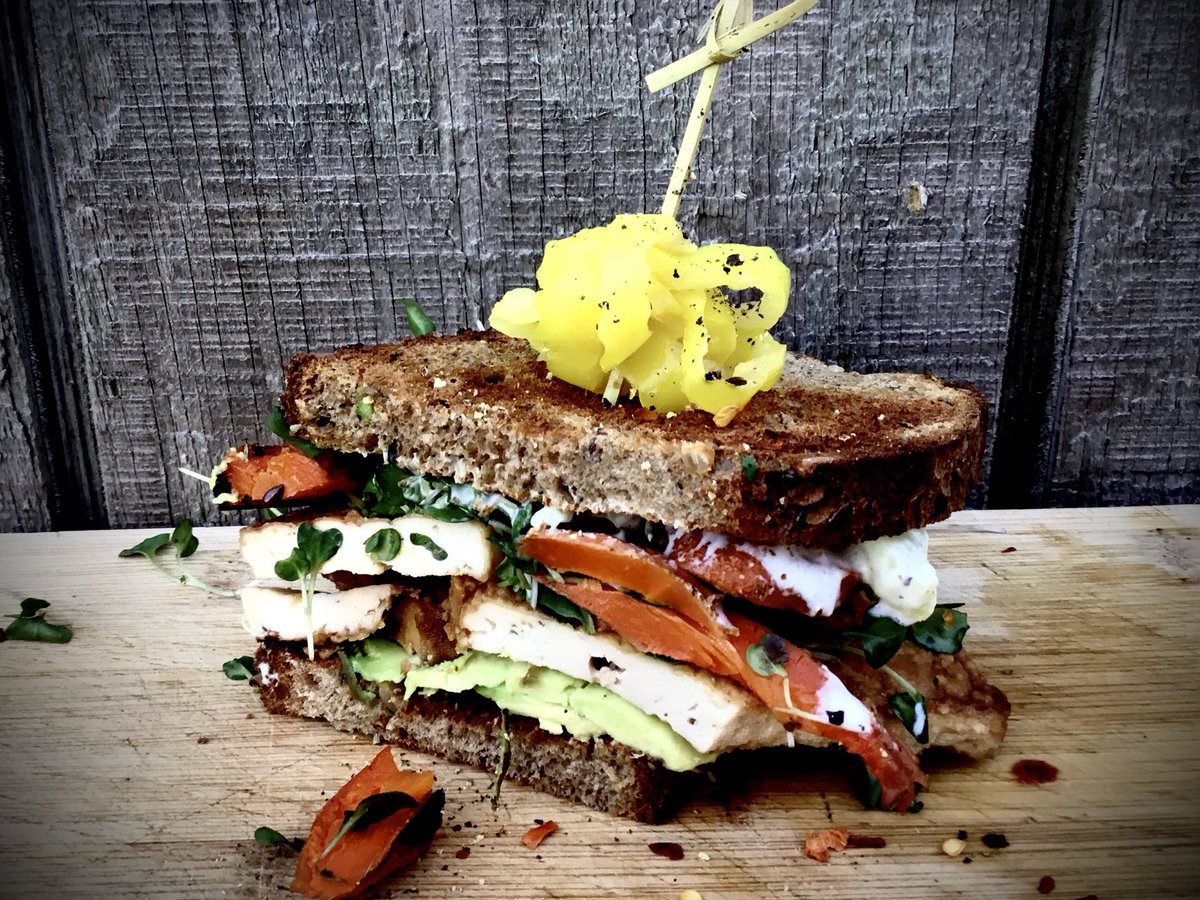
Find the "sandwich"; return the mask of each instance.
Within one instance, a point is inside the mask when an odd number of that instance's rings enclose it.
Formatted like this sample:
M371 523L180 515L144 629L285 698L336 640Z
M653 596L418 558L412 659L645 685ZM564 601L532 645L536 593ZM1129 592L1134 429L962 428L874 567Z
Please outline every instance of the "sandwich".
M920 807L923 753L940 749L976 759L992 755L1002 741L1010 707L961 650L969 622L959 605L939 597L924 528L962 507L980 472L986 404L974 388L915 374L856 374L789 352L766 333L786 306L789 272L769 248L691 244L666 216L619 216L611 225L548 244L535 289L512 290L492 312L493 329L296 356L270 424L284 444L233 448L212 473L215 499L225 508L269 507L272 516L241 529L239 546L253 578L240 592L244 625L255 638L260 697L271 712L326 720L335 727L489 770L497 789L504 777L612 813L651 822L667 818L702 773L766 748L834 745L861 760L867 804L901 812Z
M836 743L862 758L879 805L908 810L925 782L917 754L933 746L978 759L994 753L1003 737L1009 704L961 651L963 613L937 601L923 528L962 506L978 474L985 404L974 390L922 376L848 373L804 357L788 356L778 383L722 429L700 412L657 417L621 402L606 408L585 390L551 378L526 343L489 330L297 357L288 365L281 407L289 445L231 450L215 474L216 497L225 507L290 507L289 513L243 528L239 544L255 580L241 591L245 627L256 637L261 699L269 711L325 720L339 728L472 765L609 812L652 822L671 814L694 773L726 754L779 745ZM321 536L337 533L341 544L300 576L285 564Z

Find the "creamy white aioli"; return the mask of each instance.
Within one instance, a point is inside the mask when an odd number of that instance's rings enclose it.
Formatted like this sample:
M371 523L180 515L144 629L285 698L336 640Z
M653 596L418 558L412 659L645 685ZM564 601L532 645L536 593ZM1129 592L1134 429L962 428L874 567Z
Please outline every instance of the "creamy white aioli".
M910 625L928 618L933 613L937 600L938 576L927 557L928 535L924 529L914 529L897 536L868 541L852 547L843 554L846 561L874 591L880 602L872 611L875 615L888 617L903 625Z

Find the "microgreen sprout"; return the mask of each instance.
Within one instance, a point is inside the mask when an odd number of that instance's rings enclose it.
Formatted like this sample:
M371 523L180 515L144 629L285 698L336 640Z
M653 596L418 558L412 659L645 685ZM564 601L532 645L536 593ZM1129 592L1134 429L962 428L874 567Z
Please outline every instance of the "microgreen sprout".
M739 456L739 460L743 473L744 477L747 482L753 482L759 469L759 466L755 457L749 454L743 454Z
M393 528L385 527L371 534L364 542L364 549L371 558L379 562L389 562L397 556L402 546L403 539L401 534Z
M416 808L421 804L410 795L401 791L385 791L365 797L353 811L344 811L342 824L326 846L318 860L323 860L348 832L363 830L385 819L389 816L403 809Z
M121 550L118 555L121 558L143 557L171 579L187 586L199 588L219 596L228 597L236 596L234 591L214 586L183 570L181 561L194 554L198 547L198 540L193 533L193 527L190 519L182 518L170 533L161 533L147 538L131 547ZM161 552L169 547L173 548L175 561L180 562L180 574L173 573L162 561Z
M320 454L320 449L310 441L295 436L286 420L280 407L276 406L271 409L265 423L268 429L285 443L293 447L312 459Z
M432 319L425 313L418 302L411 298L398 298L394 303L403 307L409 328L413 335L419 336L436 332L436 326Z
M496 765L491 782L491 803L493 811L498 808L500 792L508 771L511 755L511 733L508 726L507 715L505 710L501 707L499 725L499 745Z
M412 532L409 536L409 540L413 545L425 548L433 557L436 561L445 561L448 557L449 553L430 537L424 534L416 532Z
M45 611L50 605L48 601L37 598L27 597L21 603L21 611L19 615L11 614L7 616L13 620L2 633L9 639L53 643L67 643L73 638L73 631L69 626L47 622L44 617Z
M249 680L253 678L253 658L249 656L236 657L225 662L222 667L223 671L227 678L234 681Z
M299 581L308 630L307 639L308 658L314 658L314 641L312 621L312 608L316 577L325 563L332 559L342 545L343 536L340 530L335 528L324 530L318 529L309 522L302 522L297 531L297 544L288 557L275 563L274 570L277 576L286 581Z
M299 853L303 848L305 840L301 838L288 838L278 831L267 826L261 826L254 831L255 842L264 846L279 846L289 849L294 852Z

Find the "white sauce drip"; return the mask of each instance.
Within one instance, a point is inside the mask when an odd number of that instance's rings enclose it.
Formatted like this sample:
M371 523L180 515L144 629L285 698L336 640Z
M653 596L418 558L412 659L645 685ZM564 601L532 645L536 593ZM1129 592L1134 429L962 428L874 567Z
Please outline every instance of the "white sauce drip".
M816 693L816 701L819 714L827 717L830 712L843 712L843 720L839 726L865 735L873 729L874 721L871 713L866 706L847 689L843 683L824 666L821 666L826 679Z
M807 603L813 616L830 616L835 609L842 592L842 583L849 567L835 555L824 551L812 551L792 545L767 546L731 540L727 535L704 531L696 550L703 553L703 563L711 565L717 552L727 548L751 556L759 563L778 591L786 595L802 597ZM671 537L672 544L677 536L674 532Z

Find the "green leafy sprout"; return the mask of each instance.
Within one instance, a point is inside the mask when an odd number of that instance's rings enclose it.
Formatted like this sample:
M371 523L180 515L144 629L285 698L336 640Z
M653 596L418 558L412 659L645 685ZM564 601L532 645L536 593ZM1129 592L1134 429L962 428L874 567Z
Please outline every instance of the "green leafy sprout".
M780 637L772 633L766 633L759 641L747 647L745 653L746 661L755 672L764 677L782 676L786 679L787 675L785 667L788 660L788 654L786 644Z
M497 809L502 785L507 775L511 758L511 733L508 726L507 715L506 711L501 707L499 725L499 744L496 765L491 779L490 794L492 809Z
M897 717L920 743L928 743L928 724L923 694L887 664L908 638L928 650L939 653L955 653L959 651L969 626L966 614L955 605L937 605L928 618L907 627L885 616L868 615L862 628L845 632L844 638L858 642L858 646L843 642L842 649L862 656L873 667L885 672L902 690L889 698L889 705Z
M375 532L364 541L364 549L372 559L382 563L391 561L399 554L403 541L402 535L396 530L388 526Z
M309 522L302 522L297 531L297 544L288 557L275 563L274 570L277 576L285 581L299 581L308 630L307 649L310 660L315 657L312 619L312 608L316 577L324 564L330 560L342 546L343 536L339 529L333 528L324 530L318 529Z
M298 853L304 848L305 840L301 838L289 838L278 831L267 826L261 826L254 831L255 842L264 846L279 846Z
M199 543L193 532L193 526L190 518L183 518L175 526L172 532L158 534L145 539L131 547L121 550L118 555L121 558L143 557L169 578L187 586L198 588L221 597L236 597L235 591L213 586L183 569L182 560L192 556L198 548ZM179 564L180 575L170 571L162 560L161 553L168 548L174 549L174 558Z
M315 458L321 451L316 445L309 441L295 436L285 418L281 407L275 406L270 410L265 423L268 429L285 443L300 451L310 458Z
M448 557L448 552L431 538L427 535L413 531L409 536L409 541L416 546L422 547L428 551L436 561L445 561Z
M21 611L20 615L10 614L9 618L14 619L3 632L7 639L49 643L67 643L73 638L73 630L67 625L49 623L45 618L45 610L51 605L47 600L30 597L21 601Z
M749 454L743 454L739 456L739 460L743 473L744 477L747 482L753 482L759 469L759 466L755 457Z
M416 799L403 791L384 791L364 798L353 811L347 810L344 814L342 824L326 846L318 860L323 860L348 832L360 831L380 822L400 810L414 808L421 806Z
M427 315L416 300L411 298L399 298L394 302L403 308L406 316L408 327L413 335L419 336L436 332L436 326L432 319Z
M222 667L223 671L227 678L235 681L248 680L252 679L254 674L253 670L254 662L252 657L248 656L236 657L225 662Z

